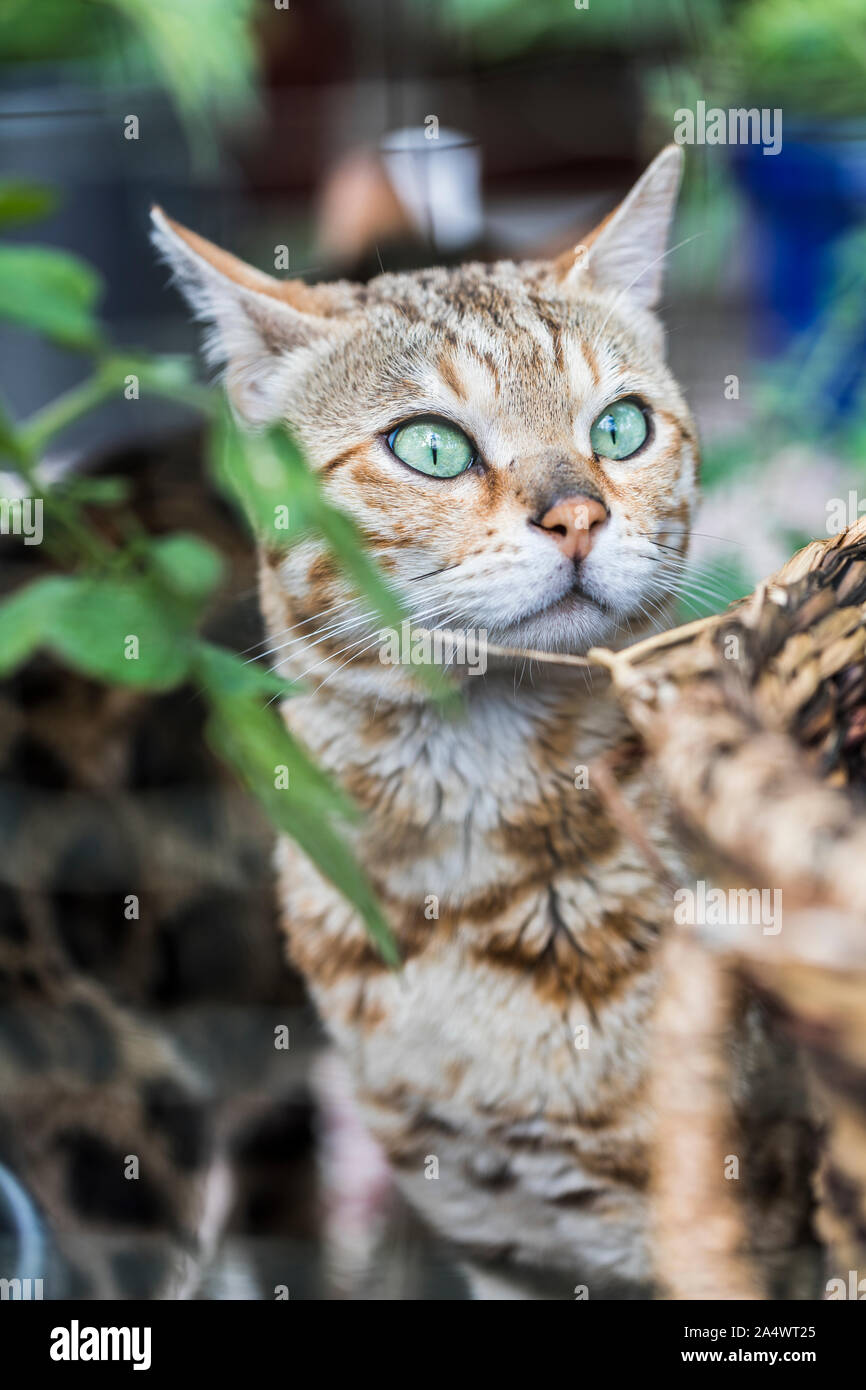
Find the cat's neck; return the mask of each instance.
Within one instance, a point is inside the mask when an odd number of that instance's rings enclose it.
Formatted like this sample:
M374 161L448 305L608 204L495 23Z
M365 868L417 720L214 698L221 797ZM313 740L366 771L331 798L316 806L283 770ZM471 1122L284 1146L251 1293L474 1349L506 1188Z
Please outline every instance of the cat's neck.
M457 705L424 698L389 700L386 695L326 687L286 703L286 720L314 754L374 816L387 806L389 820L399 805L411 821L428 809L443 819L460 819L479 796L512 803L576 785L585 769L626 735L624 719L609 695L604 675L553 666L542 678L516 669L502 669L462 681Z

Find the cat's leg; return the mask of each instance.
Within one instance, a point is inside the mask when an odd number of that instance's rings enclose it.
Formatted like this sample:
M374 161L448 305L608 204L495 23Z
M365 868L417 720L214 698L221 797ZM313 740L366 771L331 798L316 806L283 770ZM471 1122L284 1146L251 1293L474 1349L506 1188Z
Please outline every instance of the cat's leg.
M317 1111L319 1132L319 1179L323 1210L323 1240L327 1275L332 1295L343 1298L363 1296L363 1290L372 1282L394 1192L393 1178L386 1157L364 1123L355 1102L349 1073L335 1051L329 1049L318 1057L313 1068L311 1080Z

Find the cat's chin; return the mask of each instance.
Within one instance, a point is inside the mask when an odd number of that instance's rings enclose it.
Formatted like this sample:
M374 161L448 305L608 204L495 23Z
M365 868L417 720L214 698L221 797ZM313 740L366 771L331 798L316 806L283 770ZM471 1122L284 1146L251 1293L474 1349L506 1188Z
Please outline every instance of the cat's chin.
M622 631L622 627L612 612L584 594L572 590L557 600L498 631L495 635L491 632L490 639L499 645L578 654L583 654L592 646L613 644Z

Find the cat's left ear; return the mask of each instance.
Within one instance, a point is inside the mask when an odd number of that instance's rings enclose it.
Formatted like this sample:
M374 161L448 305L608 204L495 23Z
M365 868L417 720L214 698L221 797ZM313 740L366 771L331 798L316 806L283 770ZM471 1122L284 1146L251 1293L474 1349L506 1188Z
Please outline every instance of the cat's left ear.
M153 239L197 317L209 326L205 349L210 363L225 366L225 385L235 409L248 424L265 425L279 418L284 402L286 376L294 353L334 338L354 305L350 286L343 282L310 287L301 281L279 280L263 273L167 217L160 208L152 208Z
M646 309L656 306L661 293L664 256L682 174L683 154L680 146L673 144L666 147L648 167L623 201L580 245L564 254L557 263L563 289L576 291L588 281L599 288L623 293Z

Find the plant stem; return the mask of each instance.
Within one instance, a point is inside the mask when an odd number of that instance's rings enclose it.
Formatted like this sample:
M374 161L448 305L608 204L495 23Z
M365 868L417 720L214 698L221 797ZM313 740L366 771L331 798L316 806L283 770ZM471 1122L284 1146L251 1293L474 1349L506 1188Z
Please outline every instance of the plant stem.
M165 381L157 370L152 371L149 363L108 356L98 364L92 376L63 394L32 415L18 429L18 436L25 449L34 457L39 456L51 438L116 394L121 389L126 375L133 373L154 393L208 414L213 408L208 390L192 385L174 385Z

